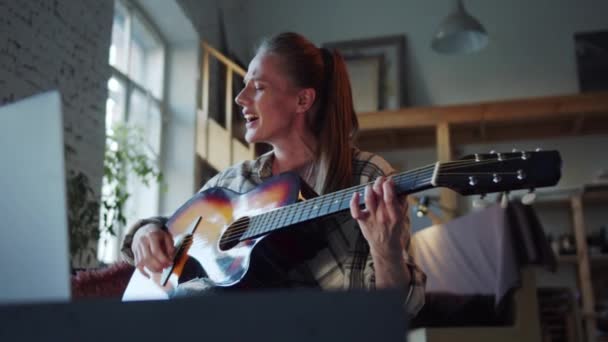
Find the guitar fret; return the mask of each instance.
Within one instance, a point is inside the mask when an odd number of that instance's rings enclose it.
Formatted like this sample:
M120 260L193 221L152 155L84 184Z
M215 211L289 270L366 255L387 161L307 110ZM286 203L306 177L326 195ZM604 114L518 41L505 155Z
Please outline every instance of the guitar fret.
M287 221L286 225L293 225L294 223L294 216L293 218L294 208L292 207L288 207L287 212Z
M259 216L261 216L261 219L255 228L254 231L259 232L265 230L267 227L268 217L269 215L265 213Z
M269 226L268 229L275 230L277 225L276 222L277 218L276 211L274 211L270 213L271 218L269 222Z
M243 238L253 236L255 233L257 227L256 226L258 219L257 220L255 216L250 218L250 225L247 230L242 236Z
M262 214L260 215L251 217L250 230L252 236L258 234L260 230L262 230L264 226L263 222L265 221L266 217L266 215Z
M311 213L311 217L318 217L320 207L319 202L316 198L312 206Z
M309 200L307 205L306 206L305 216L305 220L308 220L312 218L312 217L311 213L313 209L314 199L313 200Z
M257 220L251 233L257 235L271 232L286 227L320 217L336 213L350 208L350 200L355 192L359 192L359 205L364 203L365 188L367 184L362 184L351 188L341 190L333 193L307 200L274 210L265 214L261 220ZM398 194L409 193L416 189L420 189L429 186L428 178L433 171L430 165L429 167L417 170L410 173L404 173L393 177L396 185L396 190Z
M319 207L319 213L317 213L321 216L327 215L328 211L328 199L330 199L333 194L329 194L329 195L320 200Z
M282 209L278 209L276 213L278 218L277 219L277 228L280 228L284 226L283 224L284 220L283 210Z
M338 194L334 194L332 197L330 202L328 206L328 213L334 213L338 211L339 209L339 203Z
M337 193L332 193L328 198L325 204L326 211L324 213L325 215L330 214L334 213L333 209L335 200L337 195L335 194Z
M280 208L282 209L278 209L281 211L280 215L282 216L281 222L281 226L283 227L288 225L287 222L289 218L289 216L286 209L284 208Z

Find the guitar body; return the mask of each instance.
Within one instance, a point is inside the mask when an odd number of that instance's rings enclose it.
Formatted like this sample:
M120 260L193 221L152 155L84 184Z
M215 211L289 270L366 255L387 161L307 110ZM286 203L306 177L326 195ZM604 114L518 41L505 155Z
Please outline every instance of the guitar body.
M228 249L220 249L220 240L229 228L239 224L237 219L252 216L294 203L298 200L300 192L300 179L293 174L287 173L272 178L267 182L246 193L242 194L223 188L212 188L197 194L175 212L167 223L168 230L175 241L187 234L189 226L200 215L201 220L196 230L192 235L192 243L183 259L176 261L168 282L163 287L160 274L152 273L149 280L139 270L135 271L123 296L123 300L148 299L158 299L167 298L168 294L180 283L201 276L207 277L215 286L230 287L237 284L241 287L248 287L244 279L249 267L254 247L267 237L264 236L243 241Z

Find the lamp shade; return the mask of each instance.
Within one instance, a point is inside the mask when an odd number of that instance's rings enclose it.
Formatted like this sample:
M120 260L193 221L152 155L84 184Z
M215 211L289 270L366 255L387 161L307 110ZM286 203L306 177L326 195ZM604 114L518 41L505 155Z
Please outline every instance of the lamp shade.
M485 29L478 20L471 16L466 10L461 0L458 0L455 8L441 23L433 38L431 45L436 52L447 54L465 53L469 53L477 51L483 48L488 42L488 37Z

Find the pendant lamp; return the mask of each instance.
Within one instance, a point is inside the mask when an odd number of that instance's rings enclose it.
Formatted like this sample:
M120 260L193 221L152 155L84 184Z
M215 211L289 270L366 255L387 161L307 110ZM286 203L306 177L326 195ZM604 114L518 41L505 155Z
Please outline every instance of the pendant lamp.
M488 41L487 32L480 22L466 11L462 0L456 0L454 9L441 23L436 32L431 43L432 49L439 53L446 54L472 53L480 50L487 45Z

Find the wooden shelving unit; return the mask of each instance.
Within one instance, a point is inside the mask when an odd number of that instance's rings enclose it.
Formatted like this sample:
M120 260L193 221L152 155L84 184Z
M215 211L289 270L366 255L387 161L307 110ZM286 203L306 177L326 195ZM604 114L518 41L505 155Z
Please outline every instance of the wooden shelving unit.
M608 254L602 254L598 255L589 255L589 262L592 264L608 264ZM579 262L578 257L577 255L561 255L557 257L557 261L561 263L572 263L576 264Z
M507 100L457 105L403 108L399 110L362 113L358 114L360 126L358 146L371 151L435 146L437 142L438 127L448 127L452 145L507 140L534 139L557 136L608 133L608 91L600 92Z
M579 191L566 197L544 199L536 202L535 206L539 207L570 208L572 215L572 225L574 233L576 245L576 255L561 255L556 258L559 263L570 264L574 264L577 268L578 282L581 294L582 304L581 310L583 322L583 328L588 341L594 342L597 341L597 321L598 315L595 311L595 299L592 278L592 266L608 264L608 254L590 254L587 242L587 234L588 230L585 223L585 216L584 209L585 205L594 204L606 204L608 210L608 188L596 191Z

